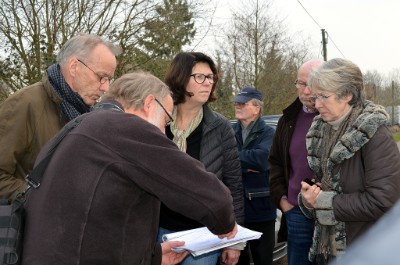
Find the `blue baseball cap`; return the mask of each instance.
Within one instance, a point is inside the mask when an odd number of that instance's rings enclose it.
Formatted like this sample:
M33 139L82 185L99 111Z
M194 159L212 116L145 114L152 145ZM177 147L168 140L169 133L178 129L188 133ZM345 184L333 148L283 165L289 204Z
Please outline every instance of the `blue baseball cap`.
M257 99L261 101L262 101L262 96L261 92L256 89L252 87L246 87L242 89L232 101L232 102L239 103L245 103L252 99Z

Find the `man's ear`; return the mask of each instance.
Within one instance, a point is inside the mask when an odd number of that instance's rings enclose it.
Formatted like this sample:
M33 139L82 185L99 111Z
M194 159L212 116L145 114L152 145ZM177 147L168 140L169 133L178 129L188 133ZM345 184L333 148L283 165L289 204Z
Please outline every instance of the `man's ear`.
M155 99L154 95L150 94L151 95L146 96L145 101L144 99L143 111L147 118L151 116L154 111L155 107Z
M74 58L70 58L64 66L66 72L67 70L69 74L69 75L73 77L75 77L77 74L77 70L79 62L78 59Z

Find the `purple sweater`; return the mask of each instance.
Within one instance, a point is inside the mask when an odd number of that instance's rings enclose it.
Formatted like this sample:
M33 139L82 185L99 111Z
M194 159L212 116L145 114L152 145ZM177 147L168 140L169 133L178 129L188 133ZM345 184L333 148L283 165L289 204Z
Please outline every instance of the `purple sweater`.
M307 162L306 139L306 135L311 125L313 119L318 113L307 113L303 111L300 111L297 120L294 132L291 141L289 150L291 161L291 173L289 181L288 194L288 202L294 205L298 205L297 198L299 192L301 188L301 181L306 178L313 179L313 173L309 167Z

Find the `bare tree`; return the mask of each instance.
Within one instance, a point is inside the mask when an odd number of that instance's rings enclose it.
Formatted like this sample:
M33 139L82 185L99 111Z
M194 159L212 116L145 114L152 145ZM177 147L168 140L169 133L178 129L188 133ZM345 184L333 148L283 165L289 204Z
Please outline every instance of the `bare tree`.
M375 70L373 71L368 71L363 75L365 92L366 99L379 103L381 102L379 99L379 93L383 88L383 82L384 80L382 75Z
M10 90L4 83L0 81L0 103L6 99L10 92L9 90Z
M219 49L223 62L223 69L231 74L233 79L233 89L236 90L248 85L253 86L262 91L264 95L265 113L280 113L284 106L294 99L295 95L293 88L293 81L295 80L298 66L305 60L308 55L308 50L305 44L294 43L292 39L288 36L284 27L284 22L272 14L272 0L263 1L255 0L245 1L239 11L233 12L232 24L225 36L223 43Z
M60 47L70 38L81 32L100 35L117 43L122 47L124 52L119 58L119 64L116 72L117 76L129 70L140 68L150 61L155 61L160 53L157 49L161 50L169 47L171 42L175 42L173 51L179 50L182 45L186 44L194 33L193 26L190 22L192 4L188 5L186 0L103 0L99 1L83 0L3 0L0 6L0 49L4 53L0 53L0 80L14 91L18 89L41 79L41 75L46 68L55 62L55 57ZM176 34L171 30L176 28L183 29ZM152 42L156 44L151 47L147 44ZM151 27L152 23L158 27ZM147 60L138 60L145 57Z

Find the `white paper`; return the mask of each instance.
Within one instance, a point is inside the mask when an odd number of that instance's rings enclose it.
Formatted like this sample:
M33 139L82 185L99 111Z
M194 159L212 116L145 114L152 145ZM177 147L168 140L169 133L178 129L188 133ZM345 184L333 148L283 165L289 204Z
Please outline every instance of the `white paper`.
M163 235L163 241L184 241L185 245L181 247L176 248L172 249L177 252L181 252L187 250L194 256L198 256L212 251L230 246L239 243L246 242L250 240L258 239L261 237L262 233L251 230L238 225L238 232L235 237L229 240L225 238L219 239L217 235L212 234L206 227L199 228L173 233Z

